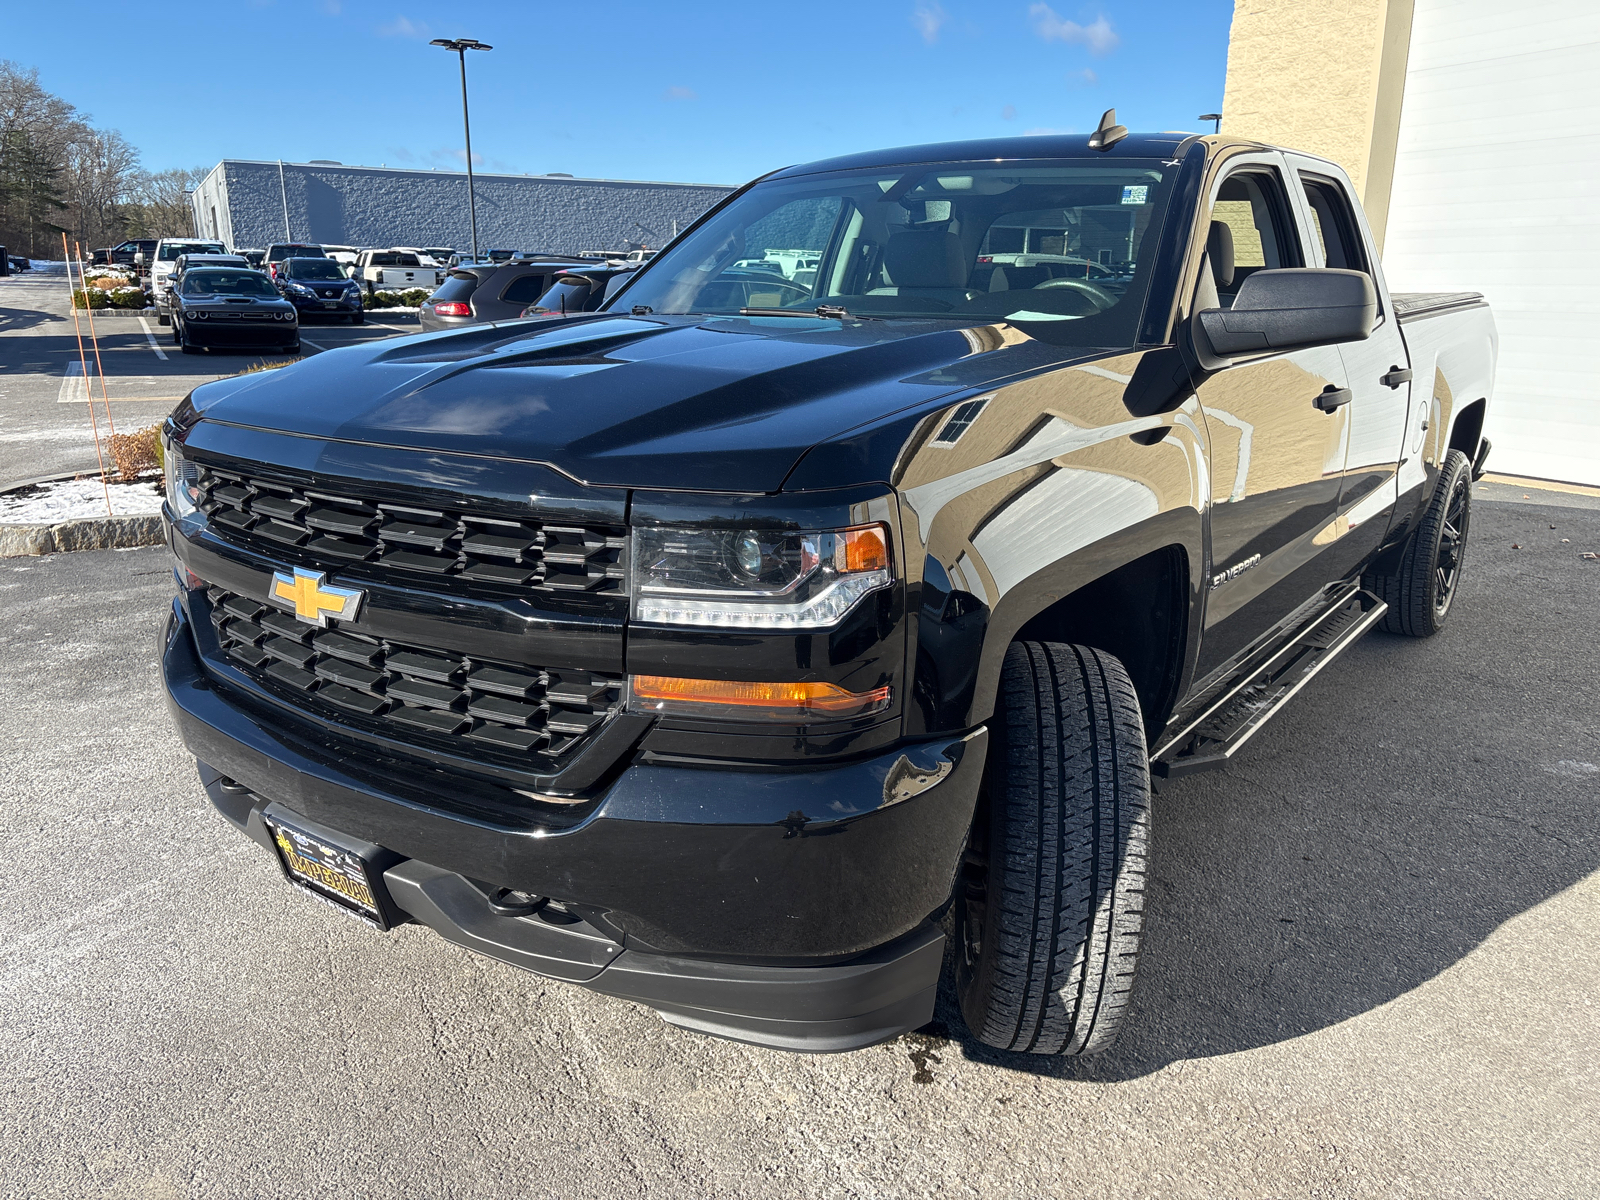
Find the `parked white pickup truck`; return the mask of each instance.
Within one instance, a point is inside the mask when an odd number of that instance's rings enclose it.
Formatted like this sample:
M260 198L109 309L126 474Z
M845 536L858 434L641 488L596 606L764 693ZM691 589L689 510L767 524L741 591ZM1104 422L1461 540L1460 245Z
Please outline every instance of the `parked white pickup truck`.
M441 283L441 271L434 267L423 265L418 255L412 252L395 250L366 250L357 257L355 278L363 285L369 294L379 290L403 291L421 287L432 293Z

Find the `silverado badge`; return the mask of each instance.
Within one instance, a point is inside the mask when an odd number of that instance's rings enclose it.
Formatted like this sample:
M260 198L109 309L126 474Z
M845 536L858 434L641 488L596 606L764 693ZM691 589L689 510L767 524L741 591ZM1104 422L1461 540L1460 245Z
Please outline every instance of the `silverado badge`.
M324 574L297 567L292 572L274 571L270 599L290 604L298 620L324 628L330 616L343 620L354 620L365 593L360 589L342 588L326 584Z

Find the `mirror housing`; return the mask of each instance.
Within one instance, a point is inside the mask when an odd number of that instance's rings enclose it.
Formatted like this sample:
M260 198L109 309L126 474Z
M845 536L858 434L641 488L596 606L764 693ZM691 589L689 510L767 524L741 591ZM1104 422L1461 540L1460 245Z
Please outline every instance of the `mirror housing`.
M147 265L146 256L143 251L136 251L133 258L134 265L141 267Z
M1235 358L1292 351L1368 338L1377 316L1377 298L1372 278L1363 272L1325 267L1258 270L1243 282L1231 309L1214 308L1197 312L1191 325L1195 352L1203 369L1219 370Z

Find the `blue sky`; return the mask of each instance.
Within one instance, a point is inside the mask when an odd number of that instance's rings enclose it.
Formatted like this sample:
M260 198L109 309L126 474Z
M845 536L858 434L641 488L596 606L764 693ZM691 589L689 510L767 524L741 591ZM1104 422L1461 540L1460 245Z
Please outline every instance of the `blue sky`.
M3 56L41 71L41 82L138 146L148 168L213 164L224 157L460 168L463 158L456 56L426 43L432 37L474 37L496 48L469 56L475 166L483 170L734 184L787 164L877 147L1041 131L1089 131L1108 106L1132 129L1198 129L1197 114L1220 108L1231 0L1168 0L1080 5L1068 0L901 0L632 3L370 3L365 0L155 0L123 7L69 0L64 9L16 2L8 6Z

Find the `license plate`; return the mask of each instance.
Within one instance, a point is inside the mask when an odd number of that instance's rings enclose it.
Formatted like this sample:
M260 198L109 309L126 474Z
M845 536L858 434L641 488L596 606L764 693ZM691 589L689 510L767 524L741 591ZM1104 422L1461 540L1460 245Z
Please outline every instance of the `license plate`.
M274 813L266 813L264 819L273 839L280 863L291 882L322 899L383 929L389 928L389 923L380 904L373 866L362 855L323 836L312 834L285 822Z
M328 301L326 300L322 302L322 307L330 309L338 307L339 303L338 301Z

